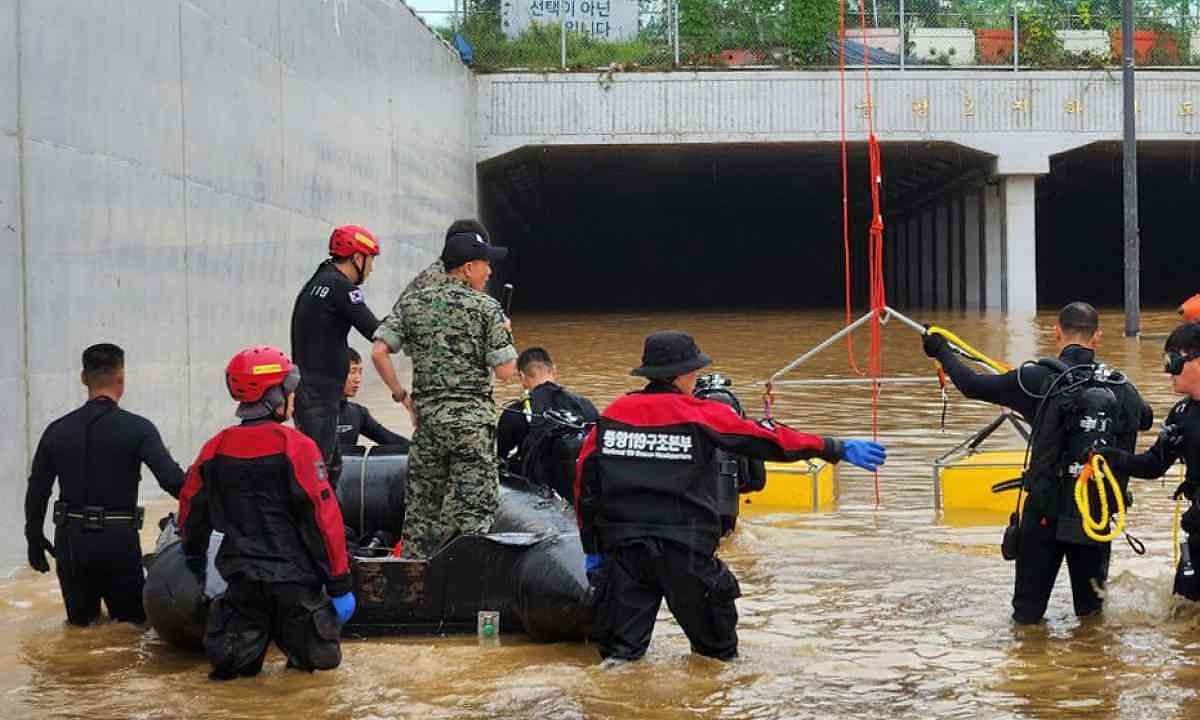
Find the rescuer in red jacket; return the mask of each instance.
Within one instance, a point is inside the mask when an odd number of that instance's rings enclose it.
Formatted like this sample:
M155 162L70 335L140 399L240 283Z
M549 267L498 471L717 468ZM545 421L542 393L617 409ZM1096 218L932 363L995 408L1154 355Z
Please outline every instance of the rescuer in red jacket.
M215 564L229 588L210 605L204 646L214 668L209 677L217 681L259 674L270 642L274 640L287 656L288 666L305 670L332 669L340 665L340 626L354 613L355 605L340 508L327 478L320 450L307 435L281 424L291 417L300 373L280 349L256 346L236 354L226 369L228 390L239 403L237 414L243 423L223 430L207 442L189 470L180 498L179 520L188 566L202 582L210 536L214 529L225 534Z
M726 404L692 397L698 370L711 362L685 332L664 331L646 338L642 365L631 373L650 379L645 389L620 397L605 410L584 443L577 466L576 505L588 570L596 587L596 613L592 630L604 658L637 659L646 653L662 598L687 635L695 652L726 661L737 656L735 599L740 596L739 584L726 565L714 556L722 529L717 492L716 448L747 457L787 462L816 457L832 462L844 459L871 472L885 461L885 448L873 442L828 438L801 433L774 422L744 420Z

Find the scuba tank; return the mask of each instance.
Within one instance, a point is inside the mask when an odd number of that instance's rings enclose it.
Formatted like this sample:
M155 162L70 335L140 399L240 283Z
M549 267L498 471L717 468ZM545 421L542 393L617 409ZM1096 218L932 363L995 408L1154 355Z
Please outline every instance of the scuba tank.
M734 529L739 511L739 494L761 490L766 484L765 464L762 460L747 458L717 448L716 459L718 491L717 495L723 534L727 534ZM732 382L718 373L699 376L693 394L695 398L715 401L727 405L742 418L746 416L738 398L729 388Z
M1131 424L1116 388L1128 382L1124 374L1100 364L1069 367L1057 359L1043 359L1036 363L1053 371L1042 394L1044 404L1035 431L1034 455L1030 469L1032 478L1051 477L1053 485L1041 499L1047 510L1066 520L1057 524L1058 540L1079 544L1094 544L1081 527L1084 520L1077 506L1075 491L1076 480L1085 469L1093 455L1102 448L1118 446L1118 438L1132 431ZM1088 483L1086 490L1088 505L1093 508L1101 507L1098 483ZM1106 503L1110 510L1118 505L1113 489L1105 484ZM1131 504L1126 477L1119 480L1124 506ZM1107 524L1105 518L1092 518L1093 521Z

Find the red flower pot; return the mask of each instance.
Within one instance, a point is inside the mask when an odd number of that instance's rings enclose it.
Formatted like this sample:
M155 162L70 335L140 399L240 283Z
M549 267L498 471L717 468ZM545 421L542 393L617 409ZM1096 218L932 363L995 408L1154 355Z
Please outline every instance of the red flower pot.
M1166 53L1169 63L1178 65L1180 57L1177 39L1172 35L1155 31L1139 31L1134 32L1134 48L1135 60L1137 64L1145 64L1150 61L1152 51L1157 48ZM1119 61L1123 57L1122 42L1122 34L1119 30L1112 34L1112 49L1113 57Z
M1014 49L1013 33L1011 29L975 29L977 55L981 63L994 65L1011 63Z

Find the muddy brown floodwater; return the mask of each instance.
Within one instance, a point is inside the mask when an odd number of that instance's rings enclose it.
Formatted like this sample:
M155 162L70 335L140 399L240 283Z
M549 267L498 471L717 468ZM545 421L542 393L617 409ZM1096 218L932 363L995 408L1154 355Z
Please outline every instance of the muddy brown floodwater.
M24 568L0 586L0 718L607 718L988 717L1188 718L1200 715L1200 609L1171 598L1171 483L1139 483L1128 524L1150 550L1136 557L1123 542L1115 543L1108 604L1101 620L1082 624L1073 617L1064 572L1043 627L1016 629L1009 622L1012 565L1001 560L997 547L1003 516L967 528L946 523L933 509L930 461L994 416L994 409L952 395L946 430L940 431L941 400L934 383L885 387L880 416L881 436L890 451L877 508L870 475L845 470L837 511L824 513L778 512L745 516L719 552L741 578L741 658L729 665L691 656L681 631L664 613L644 662L603 668L592 646L538 645L507 635L499 647L480 647L472 637L347 640L341 670L311 675L285 671L283 657L273 650L259 679L210 684L205 659L169 648L149 630L114 623L80 630L65 626L56 581ZM519 316L514 320L518 342L548 347L565 383L603 405L638 384L626 372L638 362L643 335L655 329L680 328L694 334L751 409L761 405L753 384L841 327L840 313L829 311ZM870 393L866 387L822 386L782 394L775 413L800 429L843 436L865 436L870 430ZM1052 352L1051 315L1030 321L957 314L923 317L948 325L992 355L1013 361ZM1162 418L1174 400L1160 369L1161 341L1125 340L1117 313L1106 313L1102 359L1127 371ZM885 373L932 376L915 334L894 321L885 328ZM843 343L798 371L795 377L842 377L850 373ZM364 398L384 420L401 425L401 416L375 386ZM1176 317L1166 312L1147 315L1145 332L1166 333ZM172 505L162 499L150 501L150 517L163 515ZM516 386L506 386L497 396L515 397ZM152 547L152 522L142 544Z

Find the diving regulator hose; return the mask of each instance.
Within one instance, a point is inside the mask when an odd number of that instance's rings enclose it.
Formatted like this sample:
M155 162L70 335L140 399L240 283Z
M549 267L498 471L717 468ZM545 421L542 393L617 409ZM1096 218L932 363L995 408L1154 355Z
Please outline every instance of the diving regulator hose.
M1126 520L1126 511L1123 494L1119 483L1113 474L1105 458L1099 454L1093 454L1077 478L1075 485L1075 501L1082 519L1082 527L1087 537L1096 542L1111 542L1124 531ZM1100 508L1099 521L1092 518L1090 497L1087 491L1089 482L1094 480L1097 486ZM1111 524L1107 496L1103 485L1106 478L1116 501L1116 522Z

